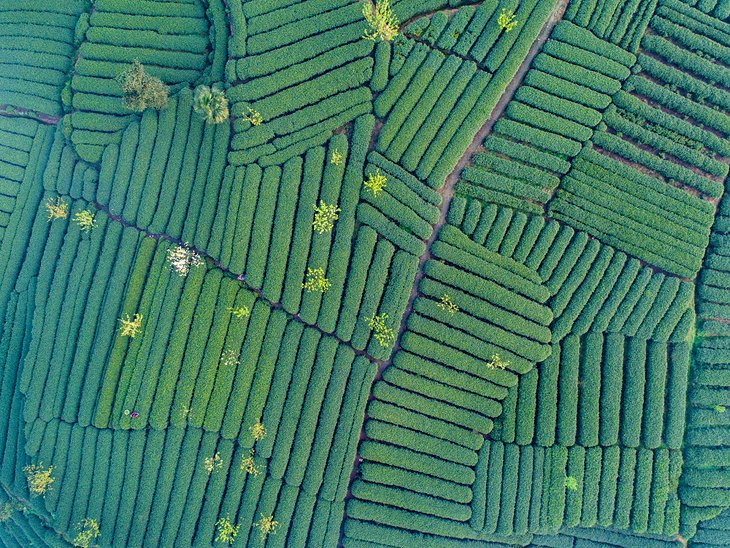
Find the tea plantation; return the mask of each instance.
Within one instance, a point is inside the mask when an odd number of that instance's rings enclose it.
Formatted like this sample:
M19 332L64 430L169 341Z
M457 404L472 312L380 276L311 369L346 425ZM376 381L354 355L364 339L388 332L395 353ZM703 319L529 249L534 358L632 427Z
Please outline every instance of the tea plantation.
M529 546L556 548L730 546L730 110L730 0L0 0L0 546L430 548Z

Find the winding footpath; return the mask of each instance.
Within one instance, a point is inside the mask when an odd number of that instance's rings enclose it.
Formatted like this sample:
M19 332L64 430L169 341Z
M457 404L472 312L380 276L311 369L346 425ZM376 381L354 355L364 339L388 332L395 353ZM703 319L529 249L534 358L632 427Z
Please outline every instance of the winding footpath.
M491 113L489 118L477 133L454 169L447 177L444 184L438 192L442 197L440 217L433 229L431 236L425 243L426 251L420 258L415 280L390 358L383 362L377 362L379 367L372 385L368 401L374 399L372 389L381 378L384 371L391 365L393 358L400 349L401 338L407 329L407 321L412 311L414 302L418 294L420 282L424 275L424 266L432 256L430 251L432 243L436 240L441 228L446 222L448 211L454 195L454 187L460 177L462 170L470 164L472 158L482 147L482 143L504 111L524 79L534 58L542 48L557 23L561 20L570 0L558 0L554 8L520 66ZM358 447L351 474L345 504L352 496L351 489L358 472L359 465L362 460ZM360 442L366 439L365 428L368 418L367 409L360 432ZM343 539L345 517L343 521L340 538ZM371 151L376 138L372 138Z

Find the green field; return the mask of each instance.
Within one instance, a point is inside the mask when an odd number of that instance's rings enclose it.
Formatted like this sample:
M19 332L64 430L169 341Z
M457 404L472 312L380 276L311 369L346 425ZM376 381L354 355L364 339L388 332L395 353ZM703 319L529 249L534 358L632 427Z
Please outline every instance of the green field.
M7 0L0 0L0 547L191 547L453 548L531 546L556 548L730 546L730 193L730 0Z

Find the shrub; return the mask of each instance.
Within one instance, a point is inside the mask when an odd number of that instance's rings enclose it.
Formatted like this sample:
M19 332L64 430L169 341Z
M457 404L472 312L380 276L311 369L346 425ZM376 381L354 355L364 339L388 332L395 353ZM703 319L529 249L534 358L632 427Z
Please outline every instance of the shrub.
M160 110L167 105L169 89L159 78L151 76L145 72L144 67L139 61L134 60L131 68L128 69L118 75L117 80L120 85L124 95L123 100L124 107L135 112L141 112L149 107Z
M377 197L380 192L386 187L387 177L381 174L379 168L376 168L375 173L370 172L368 175L368 179L363 182L363 186L369 191L373 194L373 197Z
M302 285L302 288L310 292L316 292L323 293L331 287L331 283L325 276L324 268L314 268L308 267L305 281Z
M127 314L118 320L121 324L119 330L121 336L126 337L135 338L140 333L141 327L141 323L143 318L141 314L137 313L132 317Z
M331 232L334 227L334 223L339 217L338 215L341 210L336 204L327 204L324 200L320 200L319 206L315 206L315 211L313 224L314 230L320 234Z
M170 247L167 251L167 260L168 264L179 276L183 277L187 276L191 268L202 266L204 262L201 256L187 246L184 242L182 245L177 245Z

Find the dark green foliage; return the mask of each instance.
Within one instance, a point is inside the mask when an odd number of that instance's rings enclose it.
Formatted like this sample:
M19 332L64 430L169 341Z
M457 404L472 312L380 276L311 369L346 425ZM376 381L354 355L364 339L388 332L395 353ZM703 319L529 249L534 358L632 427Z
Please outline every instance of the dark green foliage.
M146 73L143 66L139 61L135 60L132 67L119 74L117 79L124 95L124 107L137 112L143 111L149 107L159 110L164 108L167 103L169 90L161 80Z

